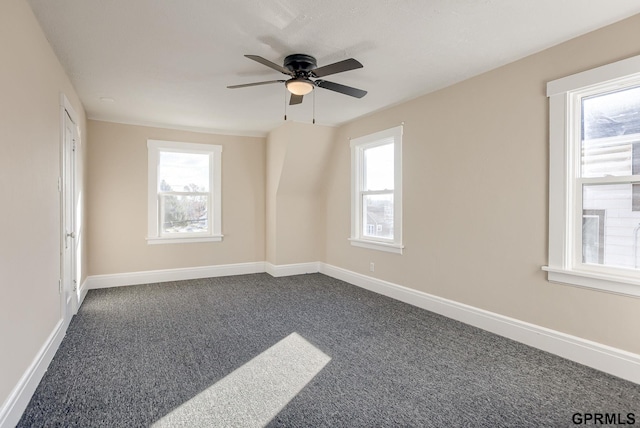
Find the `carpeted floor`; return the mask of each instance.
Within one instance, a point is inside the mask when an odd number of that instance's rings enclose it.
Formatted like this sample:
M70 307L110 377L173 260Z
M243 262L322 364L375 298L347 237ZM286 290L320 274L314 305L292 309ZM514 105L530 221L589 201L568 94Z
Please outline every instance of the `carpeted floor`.
M623 423L631 412L640 425L640 386L461 323L367 291L320 274L273 278L265 273L90 291L20 422L19 427L61 426L112 427L217 425L206 414L211 413L226 426L345 427L575 427L573 414L616 413ZM244 407L264 419L233 414ZM254 402L256 395L270 405ZM292 378L279 384L279 378Z

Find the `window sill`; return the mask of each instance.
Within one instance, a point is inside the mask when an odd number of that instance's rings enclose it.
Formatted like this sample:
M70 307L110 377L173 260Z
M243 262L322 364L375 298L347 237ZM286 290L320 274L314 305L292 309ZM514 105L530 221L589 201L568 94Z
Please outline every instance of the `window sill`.
M211 236L191 237L150 237L146 238L148 245L163 244L174 244L191 243L214 242L219 242L223 240L223 235L215 235Z
M399 254L402 254L404 246L400 244L387 243L374 241L364 240L353 238L348 238L352 246L355 246L370 249L388 252Z
M555 268L543 265L542 269L548 273L548 281L553 282L572 285L610 293L636 297L640 297L640 279L631 278L623 276L610 275L588 272L584 272L559 268Z

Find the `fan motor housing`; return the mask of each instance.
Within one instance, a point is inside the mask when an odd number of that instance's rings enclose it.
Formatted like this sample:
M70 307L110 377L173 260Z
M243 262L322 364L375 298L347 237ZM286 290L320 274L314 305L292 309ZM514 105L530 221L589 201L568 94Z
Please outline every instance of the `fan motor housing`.
M284 67L288 69L294 73L308 73L317 67L316 59L312 56L304 54L293 54L287 56L284 60Z

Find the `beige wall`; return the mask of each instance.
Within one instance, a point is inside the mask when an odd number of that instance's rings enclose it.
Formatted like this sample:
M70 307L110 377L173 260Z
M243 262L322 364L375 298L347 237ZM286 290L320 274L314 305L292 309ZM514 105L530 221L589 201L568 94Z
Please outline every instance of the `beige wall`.
M88 225L82 243L82 282L88 273L94 275L269 260L276 265L317 260L640 354L640 334L634 327L640 324L640 300L550 283L539 268L547 262L548 130L545 82L640 53L640 15L456 85L334 129L290 122L271 133L268 139L215 135L91 121L86 129L83 108L25 0L0 1L0 83L2 90L0 132L0 189L5 199L0 220L5 226L0 241L0 269L3 297L0 301L0 335L4 352L0 352L0 403L5 402L61 317L57 280L60 276L60 196L58 192L60 141L59 93L64 91L81 117L82 144L80 148L81 194L89 210L82 223ZM223 145L223 243L146 245L147 138ZM404 256L351 247L348 242L350 219L350 156L348 139L404 123ZM368 272L369 262L376 262L376 273Z
M325 241L324 236L325 218L323 182L328 160L333 144L334 128L295 122L288 122L269 134L267 140L267 173L266 177L267 199L267 241L266 260L270 263L278 265L297 263L316 262L323 258Z
M265 259L265 185L265 138L217 135L112 123L90 120L88 124L89 142L88 172L89 198L89 263L91 275L108 274L262 261ZM147 227L147 139L213 144L222 145L222 231L224 238L222 242L148 245L146 241Z
M545 95L547 81L631 56L640 54L640 20L637 16L453 86L347 124L338 130L335 150L326 175L327 191L326 263L508 316L640 354L640 299L549 283L540 267L547 264L548 192L548 101ZM405 122L403 143L404 255L397 255L349 246L347 239L350 233L350 156L348 139L395 126ZM375 262L376 273L368 272L369 262Z
M0 222L3 226L0 241L0 280L2 296L0 300L0 405L4 402L34 359L61 317L60 296L58 292L58 280L60 276L60 198L56 181L60 175L60 92L65 93L80 116L81 132L85 134L84 111L64 71L59 63L26 2L22 0L2 0L0 4L0 108L0 190L3 200L0 212ZM82 170L82 155L77 160Z

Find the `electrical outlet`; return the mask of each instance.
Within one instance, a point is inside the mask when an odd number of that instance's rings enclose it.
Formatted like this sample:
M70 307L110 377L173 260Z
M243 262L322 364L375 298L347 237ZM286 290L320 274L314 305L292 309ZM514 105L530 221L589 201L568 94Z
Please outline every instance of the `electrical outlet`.
M374 262L370 262L370 266L369 268L371 272L374 272L375 270L375 264Z

